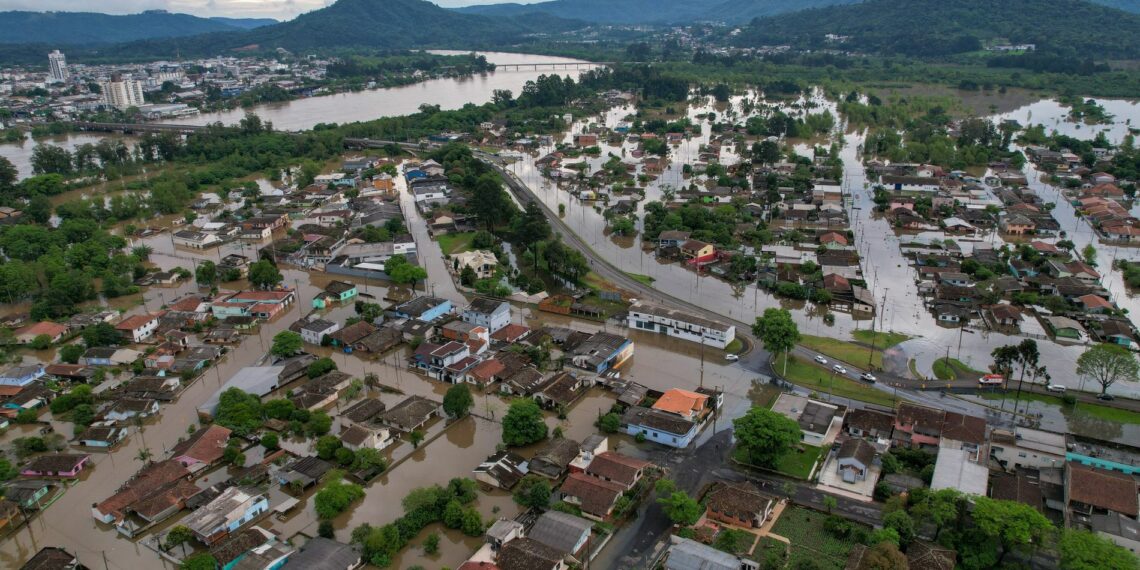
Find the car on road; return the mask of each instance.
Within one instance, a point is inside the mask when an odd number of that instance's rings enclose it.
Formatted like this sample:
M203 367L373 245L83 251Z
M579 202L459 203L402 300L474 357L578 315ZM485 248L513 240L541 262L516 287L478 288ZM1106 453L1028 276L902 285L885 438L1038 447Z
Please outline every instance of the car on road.
M1116 398L1113 395L1105 393L1104 393L1097 395L1097 399L1104 401L1112 401Z
M1046 386L1046 391L1064 394L1066 391L1066 386L1057 384L1050 384Z
M843 375L847 374L847 370L844 366L837 364L832 367L834 371L838 373Z
M815 361L821 364L827 364L828 360L821 355L816 355L814 358Z
M725 359L730 362L735 362L739 360L739 356L735 354L730 353L725 355Z
M869 372L865 372L859 376L861 379L870 383L874 383L878 380L874 375Z

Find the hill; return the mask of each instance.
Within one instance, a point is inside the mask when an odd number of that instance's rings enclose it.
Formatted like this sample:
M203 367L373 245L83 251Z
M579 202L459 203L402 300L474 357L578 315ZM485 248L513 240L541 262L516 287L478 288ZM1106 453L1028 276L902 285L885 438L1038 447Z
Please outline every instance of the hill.
M750 22L753 18L773 16L815 8L858 3L862 0L553 0L531 4L514 3L479 5L455 9L462 13L501 17L507 17L530 12L539 12L559 17L595 23L616 24L656 24L701 21L719 21L733 24ZM1092 0L1092 2L1140 14L1140 0Z
M815 9L756 20L737 38L737 44L750 46L788 44L799 47L826 48L925 57L976 51L990 43L1036 44L1038 52L1077 58L1111 59L1140 57L1140 16L1078 0L869 0L858 4ZM841 43L829 43L824 37L829 34L848 37Z
M162 11L151 11L129 15L113 15L83 12L38 12L12 11L0 13L0 29L5 30L0 36L0 43L9 44L37 43L61 45L116 43L148 39L189 36L214 32L238 31L264 25L266 21L220 18L205 18Z
M279 23L279 21L271 18L240 18L218 17L211 17L210 20L223 23L232 27L243 29L252 29L262 27Z

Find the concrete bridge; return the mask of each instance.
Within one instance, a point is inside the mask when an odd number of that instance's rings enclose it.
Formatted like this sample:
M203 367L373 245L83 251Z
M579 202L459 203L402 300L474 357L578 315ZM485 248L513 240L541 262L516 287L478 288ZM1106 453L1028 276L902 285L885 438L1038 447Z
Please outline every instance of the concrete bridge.
M109 123L76 121L68 124L82 131L110 132L128 134L159 133L171 132L179 134L190 134L205 130L209 127L202 125L185 125L161 123Z
M538 62L536 63L502 64L495 64L495 71L501 71L542 70L546 69L555 70L578 69L585 69L602 66L613 66L617 62Z

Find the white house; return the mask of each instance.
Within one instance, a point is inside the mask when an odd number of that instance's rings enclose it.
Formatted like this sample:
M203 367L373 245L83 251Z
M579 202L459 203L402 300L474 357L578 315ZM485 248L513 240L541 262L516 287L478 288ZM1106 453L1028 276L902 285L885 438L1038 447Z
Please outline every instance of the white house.
M663 307L638 302L631 305L627 318L627 326L633 329L664 334L723 350L735 339L735 327L730 325Z
M136 343L144 341L152 335L159 325L160 314L143 314L129 317L115 326L118 331Z
M381 449L385 448L393 442L390 431L387 427L375 428L364 427L358 424L354 424L341 431L340 438L345 447L354 451L367 448L376 449Z
M300 333L304 342L311 344L320 345L325 335L329 335L335 332L341 328L339 323L320 319L315 319L309 321L301 327Z
M461 317L463 321L474 325L486 327L489 334L493 334L511 323L510 305L506 301L483 298L476 298L468 307L463 310Z
M483 250L474 250L457 254L454 256L456 267L460 272L465 268L471 268L478 279L485 279L493 277L498 264L497 258L493 253Z
M220 238L216 234L187 230L182 230L172 234L172 240L175 245L195 249L203 249L215 247L221 244Z

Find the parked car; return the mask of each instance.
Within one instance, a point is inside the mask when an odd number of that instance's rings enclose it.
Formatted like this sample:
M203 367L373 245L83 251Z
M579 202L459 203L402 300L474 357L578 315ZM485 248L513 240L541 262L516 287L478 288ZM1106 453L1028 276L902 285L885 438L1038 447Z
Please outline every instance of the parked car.
M847 375L847 370L844 366L837 364L833 366L833 370L838 373L843 375Z
M1112 401L1116 398L1113 395L1105 393L1104 393L1097 395L1097 399L1105 401Z
M730 362L735 362L739 360L739 356L735 354L729 353L730 354L726 354L725 359Z
M1046 391L1064 394L1066 391L1066 386L1057 384L1050 384L1046 386Z
M870 383L874 383L878 380L874 375L869 372L864 372L860 377L861 379Z
M828 360L821 355L816 355L814 358L815 361L821 364L827 364Z

